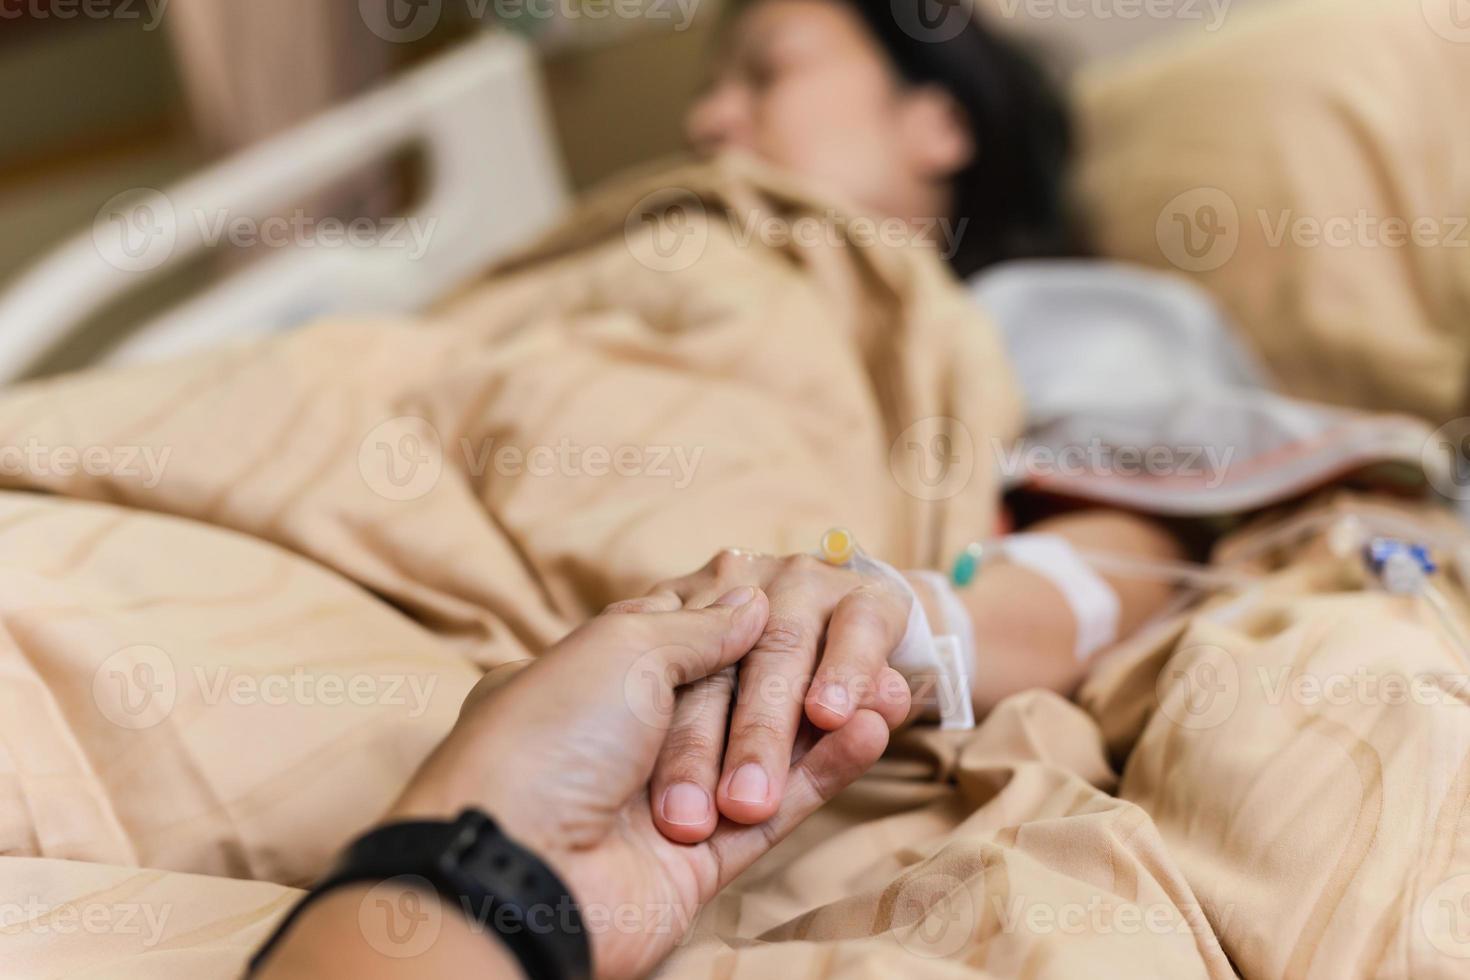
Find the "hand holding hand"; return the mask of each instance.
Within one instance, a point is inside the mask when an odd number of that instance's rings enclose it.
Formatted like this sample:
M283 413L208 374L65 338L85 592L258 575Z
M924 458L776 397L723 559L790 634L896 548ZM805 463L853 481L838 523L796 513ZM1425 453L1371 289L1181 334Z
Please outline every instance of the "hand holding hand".
M699 609L735 588L757 586L769 596L770 613L749 654L736 667L698 681L682 691L654 771L651 793L655 824L671 840L687 843L701 842L715 832L720 816L739 823L760 824L777 813L787 792L787 770L804 723L824 731L839 730L861 712L875 711L892 731L910 715L909 684L887 662L902 637L908 621L911 598L885 583L804 555L777 557L725 550L698 572L657 585L648 598L614 606L626 609L646 608L649 602Z
M815 810L872 765L886 748L890 725L883 715L858 705L824 720L845 722L792 761L795 724L779 755L762 756L783 789L759 827L711 824L696 847L672 843L654 823L649 802L649 778L675 732L677 689L699 684L770 646L770 625L776 611L764 592L748 585L707 598L706 608L686 609L672 591L620 606L581 627L508 682L471 695L454 730L423 766L390 814L390 819L450 818L472 805L493 815L509 834L542 857L572 890L592 933L594 964L599 977L632 977L650 970L674 947L699 907ZM782 616L798 616L793 590L782 584ZM859 615L839 638L879 627ZM858 655L875 656L879 639L855 644ZM623 914L631 909L661 921L630 923ZM804 633L791 644L804 657L809 637ZM849 660L824 675L841 681Z

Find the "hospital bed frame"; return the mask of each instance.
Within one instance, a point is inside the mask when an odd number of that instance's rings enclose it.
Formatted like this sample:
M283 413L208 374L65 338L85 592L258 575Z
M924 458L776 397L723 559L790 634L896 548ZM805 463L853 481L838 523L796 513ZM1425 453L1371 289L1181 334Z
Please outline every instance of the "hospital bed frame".
M76 335L86 323L136 288L169 275L211 247L209 225L191 216L218 215L262 221L296 207L376 160L419 147L426 162L426 193L406 217L434 225L426 252L419 257L396 241L356 247L303 247L299 242L277 248L133 333L106 360L114 362L153 359L291 328L317 316L339 313L405 314L422 309L489 262L547 227L567 205L568 191L531 47L512 35L490 31L395 82L266 141L162 192L152 191L99 214L93 229L77 235L26 273L0 299L0 384L28 377L46 355ZM149 250L120 250L120 236L144 232L167 237L140 240Z

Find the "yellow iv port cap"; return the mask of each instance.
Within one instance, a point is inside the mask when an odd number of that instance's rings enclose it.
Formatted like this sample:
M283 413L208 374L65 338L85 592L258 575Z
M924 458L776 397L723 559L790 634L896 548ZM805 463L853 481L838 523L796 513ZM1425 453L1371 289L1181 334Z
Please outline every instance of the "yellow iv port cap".
M853 556L856 549L855 538L849 530L839 527L830 529L822 536L819 546L820 557L826 562L835 566L845 565Z

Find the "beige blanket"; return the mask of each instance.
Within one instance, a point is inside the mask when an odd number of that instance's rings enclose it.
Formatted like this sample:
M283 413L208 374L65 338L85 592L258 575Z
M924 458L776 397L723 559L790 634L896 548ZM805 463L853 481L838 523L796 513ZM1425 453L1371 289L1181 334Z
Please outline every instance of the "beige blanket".
M991 440L1013 434L1018 409L994 338L930 255L858 241L857 225L765 175L731 164L662 178L683 191L628 187L596 201L533 257L471 289L427 324L327 324L271 344L168 366L73 378L21 390L0 402L6 484L0 496L0 809L0 957L6 976L231 977L333 850L374 819L447 725L481 667L527 656L602 603L698 565L723 544L803 551L828 524L843 522L893 561L930 567L996 522ZM666 971L670 976L1231 976L1448 976L1462 972L1470 858L1470 722L1449 679L1439 704L1307 703L1279 678L1316 672L1464 672L1433 617L1407 601L1366 594L1352 562L1294 553L1259 594L1183 616L1120 651L1075 705L1049 694L1015 697L967 736L915 730L870 774L712 904ZM750 220L815 216L838 233L798 247L746 235Z

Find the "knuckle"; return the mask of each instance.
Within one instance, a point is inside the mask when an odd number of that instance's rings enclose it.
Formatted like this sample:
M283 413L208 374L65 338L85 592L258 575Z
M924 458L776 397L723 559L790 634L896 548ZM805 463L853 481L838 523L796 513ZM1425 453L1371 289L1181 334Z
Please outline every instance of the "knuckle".
M597 644L622 650L636 648L651 651L661 645L658 641L660 632L657 614L633 608L618 614L597 617L590 620L584 628L591 640Z
M739 549L724 549L716 555L706 567L711 574L716 584L726 588L742 585L762 585L768 574L770 559L765 556Z
M631 630L636 630L637 613L624 612L620 614L596 616L588 620L575 631L576 635L586 636L601 641L627 634Z
M746 567L749 563L747 558L739 550L727 548L718 552L706 567L711 569L721 576L731 575Z
M832 773L823 771L820 767L812 766L803 759L803 763L799 763L818 798L824 801L830 801L841 788L841 780Z
M689 692L692 699L696 697L701 705L716 705L722 707L727 706L735 688L735 668L731 666L704 678L694 685Z
M786 557L783 561L785 569L795 574L806 575L816 574L820 569L829 567L810 554L804 553L797 553Z
M681 576L662 580L653 585L645 594L643 598L649 598L660 595L672 595L678 597L681 601L686 600L690 592L697 587L697 582L703 577L703 572L697 572L690 575Z
M885 638L895 633L899 619L899 612L895 604L871 594L854 593L843 601L843 618L850 629Z
M772 714L763 712L750 712L738 719L732 727L732 740L747 743L778 743L788 737L788 727L783 720Z
M895 616L901 620L906 618L911 607L917 600L917 594L912 592L899 590L896 586L887 586L875 592L878 601L886 607L894 611Z
M698 719L708 719L710 725L723 725L734 690L734 681L727 670L714 675L703 678L691 684L681 691L679 713L676 719L676 725L698 724Z
M787 655L801 653L809 644L809 630L801 621L789 615L772 615L768 620L764 631L755 648L757 651Z
M649 611L652 606L652 600L645 598L621 600L611 603L602 610L602 615L622 615L638 613Z
M718 758L723 747L711 734L693 725L683 725L670 729L665 740L662 756L668 763L662 767L666 773L685 773L691 768L709 769L709 762ZM698 765L690 766L691 761Z

